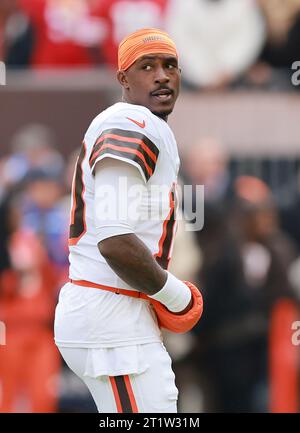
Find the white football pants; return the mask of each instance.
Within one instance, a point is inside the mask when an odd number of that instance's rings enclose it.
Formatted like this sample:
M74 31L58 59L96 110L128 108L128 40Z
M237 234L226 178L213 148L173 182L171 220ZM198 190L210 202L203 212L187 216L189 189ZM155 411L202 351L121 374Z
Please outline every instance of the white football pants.
M87 385L99 412L103 413L177 413L177 405L178 392L175 382L175 377L171 365L171 358L162 342L133 346L105 349L58 347L69 368ZM138 362L134 361L132 354L136 352L140 353ZM116 357L121 358L121 363L125 367L120 369L120 363ZM119 367L114 369L114 364Z

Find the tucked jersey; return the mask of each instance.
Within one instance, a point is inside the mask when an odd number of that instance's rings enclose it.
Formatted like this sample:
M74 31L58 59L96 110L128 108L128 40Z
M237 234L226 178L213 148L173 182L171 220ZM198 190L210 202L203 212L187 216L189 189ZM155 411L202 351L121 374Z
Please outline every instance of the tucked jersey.
M134 233L144 242L160 265L167 270L172 253L173 240L176 229L176 183L180 160L174 135L166 122L153 114L146 107L124 103L117 103L101 113L93 120L85 135L80 154L77 161L73 179L69 244L70 280L83 280L111 287L134 290L111 269L97 247L97 232L94 213L95 191L95 167L101 170L101 161L107 158L111 158L125 162L136 168L144 182L141 204L142 214L135 224ZM121 345L160 341L160 331L154 318L149 302L97 289L84 287L68 283L61 291L56 314L55 337L57 345L88 347L115 347Z

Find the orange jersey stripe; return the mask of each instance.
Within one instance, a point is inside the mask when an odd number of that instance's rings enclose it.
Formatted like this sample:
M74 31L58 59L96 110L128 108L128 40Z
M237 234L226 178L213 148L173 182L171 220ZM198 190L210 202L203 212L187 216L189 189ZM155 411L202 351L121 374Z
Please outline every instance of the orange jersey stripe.
M94 155L91 161L92 164L94 161L98 156L102 150L107 149L111 149L126 153L129 153L137 155L143 162L147 171L150 176L154 173L153 172L151 168L147 163L142 153L137 150L130 148L115 145L113 144L107 143L101 147Z
M127 137L115 134L108 133L99 138L95 145L99 144L107 138L117 139L117 140L139 144L143 149L150 157L153 161L154 162L158 161L156 156L141 139L139 139L131 137Z

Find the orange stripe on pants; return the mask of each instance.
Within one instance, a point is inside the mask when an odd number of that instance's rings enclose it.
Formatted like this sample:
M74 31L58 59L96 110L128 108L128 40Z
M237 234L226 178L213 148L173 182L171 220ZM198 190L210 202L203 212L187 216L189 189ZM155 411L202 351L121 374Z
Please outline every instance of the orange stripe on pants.
M131 404L133 413L138 413L138 410L136 402L132 388L129 377L127 374L124 378L129 397Z

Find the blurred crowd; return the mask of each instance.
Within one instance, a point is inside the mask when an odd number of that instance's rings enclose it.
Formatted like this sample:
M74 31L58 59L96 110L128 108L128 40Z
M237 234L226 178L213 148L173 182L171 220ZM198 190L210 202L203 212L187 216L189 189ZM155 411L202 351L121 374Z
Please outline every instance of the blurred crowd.
M280 188L275 190L272 181L273 162L263 167L259 178L227 153L225 144L217 137L200 136L182 151L181 183L188 185L205 185L203 230L187 232L182 221L179 226L171 271L180 278L193 281L202 287L205 307L202 319L192 332L184 335L165 334L165 340L172 357L180 394L179 410L183 412L231 412L300 411L299 347L291 343L291 324L300 320L300 164L280 168ZM186 90L211 89L243 89L284 90L296 88L291 85L291 65L297 58L300 36L300 0L0 0L0 57L10 69L38 69L116 67L118 42L128 33L142 27L159 27L168 31L177 42ZM10 152L0 157L0 320L6 327L6 345L0 345L0 412L73 412L96 411L95 406L84 385L65 367L53 342L53 316L59 290L68 277L68 236L71 183L78 149L69 155L60 151L55 132L44 124L26 124L11 137ZM195 208L197 200L194 195L184 198L182 210ZM294 186L284 180L283 172L288 172Z
M57 410L59 378L61 366L60 357L53 341L53 318L59 288L64 284L68 276L68 259L67 238L69 202L66 206L65 195L69 195L71 180L66 178L69 174L62 156L55 148L55 139L53 133L46 126L34 124L25 127L12 138L11 153L0 160L0 218L1 224L0 239L0 320L5 324L6 334L6 346L0 346L0 412L53 412Z
M299 220L300 181L297 200L292 200L284 207L266 180L233 169L223 143L215 137L200 137L182 156L181 183L188 185L205 185L204 213L204 229L194 232L186 231L182 221L179 226L171 270L180 278L193 280L202 288L205 305L203 317L194 330L186 335L165 335L165 340L173 358L180 395L179 407L181 411L209 411L232 412L299 410L299 348L291 343L291 327L293 322L299 320L300 282L300 253ZM6 327L6 346L0 346L0 412L73 412L95 411L95 407L84 386L65 367L53 342L53 314L59 290L68 277L68 252L67 245L72 174L78 150L65 159L59 152L53 131L41 124L31 124L25 126L12 137L11 152L0 159L0 318ZM196 196L183 198L183 208L194 209ZM294 172L295 180L300 173Z
M298 195L291 199L288 207L272 188L272 182L267 172L261 174L261 178L249 174L245 165L234 171L223 142L215 137L200 137L183 157L182 181L186 185L204 185L205 190L204 207L204 227L190 235L183 229L177 248L172 270L178 277L192 279L202 288L204 299L204 313L198 325L192 330L189 341L180 352L175 348L184 341L170 336L170 350L174 352L175 366L183 391L181 405L185 408L192 408L196 411L231 412L298 412L300 408L300 347L292 344L292 324L299 320L300 285L300 245L298 235L300 211L299 204L299 171L295 170L293 176L298 185ZM183 201L183 206L196 211L197 206L195 193L191 204ZM182 259L189 250L196 260ZM179 266L184 260L184 268Z
M292 89L290 76L292 64L297 58L300 39L300 0L116 0L0 0L0 60L4 60L9 68L85 68L100 67L115 68L117 60L117 47L122 38L130 32L142 27L158 27L166 30L174 39L178 47L182 69L184 86L191 89L211 89L228 87L237 88Z

